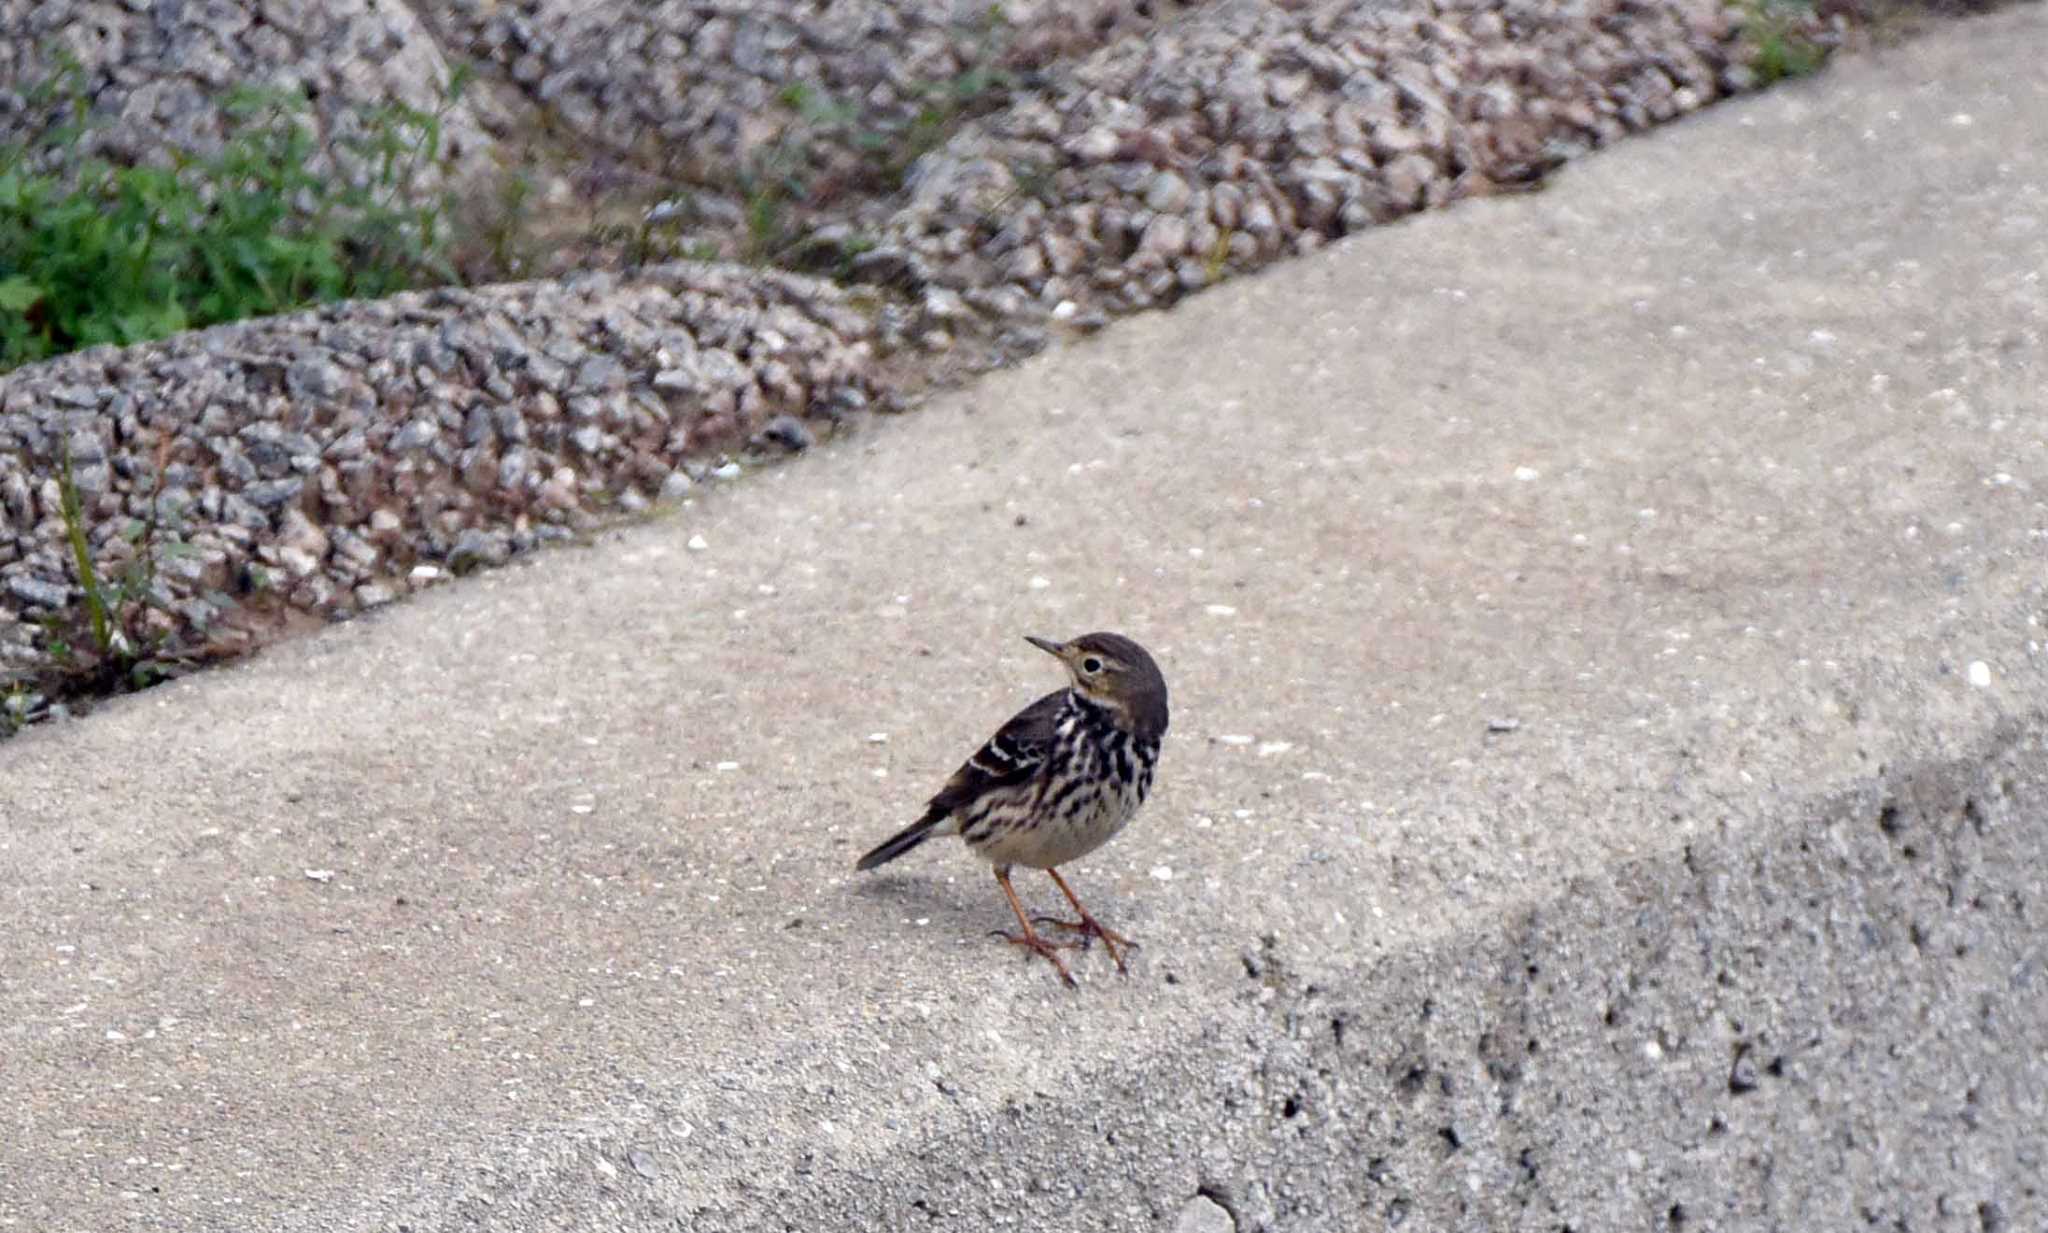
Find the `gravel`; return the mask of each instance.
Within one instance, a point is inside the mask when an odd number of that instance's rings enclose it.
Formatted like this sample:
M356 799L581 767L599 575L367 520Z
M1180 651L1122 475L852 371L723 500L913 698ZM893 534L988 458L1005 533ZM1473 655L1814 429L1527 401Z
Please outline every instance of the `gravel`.
M597 273L562 282L425 292L216 328L144 346L96 349L16 371L0 384L0 667L33 675L50 657L39 623L71 604L71 574L57 478L67 446L99 575L119 578L140 551L132 535L157 510L155 604L142 614L144 632L167 639L167 654L229 649L254 635L236 614L258 598L336 618L379 605L448 571L413 568L432 561L459 573L570 535L602 513L688 492L696 460L771 428L787 449L812 435L799 416L829 422L875 388L868 321L839 289L797 275L679 263L623 277Z
M925 289L924 329L935 321L931 287L954 291L981 316L1011 319L1160 307L1214 281L1429 206L1530 183L1562 160L1691 111L1753 82L1742 60L1737 10L1713 0L1603 0L1563 5L1531 0L1466 0L1394 5L1353 3L1213 5L1141 38L1122 40L1085 57L1047 88L1019 95L1001 112L973 122L913 168L906 200L864 262Z
M1209 4L1009 3L995 20L984 3L753 3L742 22L724 5L466 1L436 16L449 43L498 68L531 105L590 144L700 188L659 208L713 235L739 228L748 176L802 183L804 192L781 206L809 239L788 246L822 261L843 253L851 277L906 292L916 310L884 322L884 344L946 351L959 339L1054 322L1091 329L1112 314L1159 307L1223 278L1424 207L1531 182L1563 160L1754 85L1742 36L1749 5L1711 0L1344 0L1234 0ZM935 118L956 131L901 168L876 169L876 146L907 158Z
M993 104L1009 84L1192 7L1167 0L1010 0L998 6L983 0L838 0L825 6L805 0L750 0L749 4L549 0L458 0L428 15L451 47L494 67L551 121L619 155L654 158L666 169L714 183L772 154L815 176L858 175L859 159L846 142L790 140L825 111L863 132L890 133L910 128L927 108Z
M82 68L81 86L95 114L81 151L121 162L163 161L172 150L204 153L218 150L229 122L228 95L235 86L260 86L299 90L312 101L310 116L322 147L360 131L366 112L396 102L430 113L443 110L441 161L420 166L418 184L434 184L448 174L481 175L489 171L494 145L486 124L504 125L502 115L481 113L482 95L448 101L449 62L410 6L380 0L168 0L116 3L99 0L0 0L0 144L27 140L71 119L66 98L34 103L31 88L52 78L68 56Z

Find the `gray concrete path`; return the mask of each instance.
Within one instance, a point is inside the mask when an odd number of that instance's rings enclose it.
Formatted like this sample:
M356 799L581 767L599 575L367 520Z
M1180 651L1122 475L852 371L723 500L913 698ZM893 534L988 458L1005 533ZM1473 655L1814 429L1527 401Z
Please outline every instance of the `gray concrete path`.
M1069 349L677 512L0 747L0 1230L982 1228L986 1229L2042 1228L2048 1220L2048 757L2048 569L2048 11L2036 5L1973 21L1598 155L1540 194L1475 203L1359 238ZM1020 635L1120 628L1155 648L1176 691L1160 793L1131 832L1069 872L1095 911L1145 943L1129 980L1084 955L1079 993L985 936L1006 914L984 867L945 846L856 878L852 857L901 823L988 728L1056 678Z

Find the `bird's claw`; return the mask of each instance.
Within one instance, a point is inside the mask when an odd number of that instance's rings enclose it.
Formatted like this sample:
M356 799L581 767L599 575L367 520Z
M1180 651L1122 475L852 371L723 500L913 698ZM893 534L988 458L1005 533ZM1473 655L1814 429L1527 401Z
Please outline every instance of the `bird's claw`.
M1085 947L1091 944L1093 939L1099 937L1114 947L1140 948L1138 942L1105 927L1091 917L1079 922L1064 920L1047 914L1032 917L1034 923L1082 935L1080 945Z
M1048 916L1035 917L1034 922L1080 935L1079 946L1087 948L1094 938L1101 938L1121 975L1129 976L1123 953L1124 948L1135 948L1137 944L1124 936L1104 927L1090 916L1084 915L1080 922L1072 922Z
M1070 988L1079 988L1077 983L1058 952L1063 949L1077 949L1081 943L1048 941L1034 933L1014 934L1001 930L992 930L991 935L1000 937L1011 944L1022 947L1037 954L1053 964L1063 982Z
M1088 944L1086 940L1074 941L1052 941L1033 935L1028 937L999 929L990 930L990 935L1004 939L1012 944L1035 950L1042 948L1072 950L1085 948Z

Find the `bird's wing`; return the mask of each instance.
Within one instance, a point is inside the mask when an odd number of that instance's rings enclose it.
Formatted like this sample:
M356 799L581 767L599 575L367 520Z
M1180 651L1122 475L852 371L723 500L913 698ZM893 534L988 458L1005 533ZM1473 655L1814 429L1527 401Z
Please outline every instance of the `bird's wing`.
M1046 695L1015 715L956 770L939 792L929 801L929 817L949 814L995 788L1014 785L1029 780L1040 768L1053 741L1055 726L1067 691L1059 690Z

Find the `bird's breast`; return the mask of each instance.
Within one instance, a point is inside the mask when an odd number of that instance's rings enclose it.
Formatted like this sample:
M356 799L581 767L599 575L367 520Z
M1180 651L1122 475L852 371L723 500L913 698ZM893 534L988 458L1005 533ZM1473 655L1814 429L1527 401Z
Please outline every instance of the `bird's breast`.
M987 815L962 830L970 845L991 862L1041 868L1055 867L1082 856L1116 836L1134 818L1150 789L1158 747L1111 725L1090 724L1085 714L1059 726L1045 766L1030 788L991 806Z

